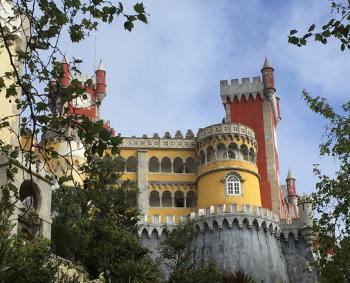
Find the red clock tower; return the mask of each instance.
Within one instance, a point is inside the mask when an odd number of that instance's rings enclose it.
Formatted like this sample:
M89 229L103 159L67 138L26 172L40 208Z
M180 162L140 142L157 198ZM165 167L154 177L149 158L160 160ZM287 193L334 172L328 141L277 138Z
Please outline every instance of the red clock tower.
M280 213L280 197L279 174L276 128L280 119L279 102L279 98L277 97L274 82L274 70L266 57L261 72L263 77L253 77L252 81L248 78L243 78L240 83L238 79L232 80L230 85L227 81L221 81L220 84L221 97L226 111L226 123L241 123L250 127L255 131L259 149L257 159L257 164L260 176L260 190L262 203L262 207L271 209L278 214Z

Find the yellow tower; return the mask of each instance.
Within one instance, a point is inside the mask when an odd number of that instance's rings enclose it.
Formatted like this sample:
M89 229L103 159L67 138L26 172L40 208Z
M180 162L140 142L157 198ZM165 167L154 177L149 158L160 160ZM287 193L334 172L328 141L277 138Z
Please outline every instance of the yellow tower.
M261 206L261 202L259 186L259 178L258 169L256 165L257 143L255 139L254 131L250 128L241 124L227 123L223 123L210 126L199 130L197 140L199 165L197 180L198 199L197 206L200 209L216 209L212 207L219 207L219 210L238 209L244 209L247 207L257 207Z

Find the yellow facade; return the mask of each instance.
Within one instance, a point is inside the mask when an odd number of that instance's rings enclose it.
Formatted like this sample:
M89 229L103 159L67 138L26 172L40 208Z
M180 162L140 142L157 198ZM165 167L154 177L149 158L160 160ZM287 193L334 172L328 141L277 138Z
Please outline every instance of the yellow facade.
M8 127L4 127L0 129L0 140L7 144L18 144L18 140L16 138L18 131L19 126L18 123L19 120L17 115L16 105L15 101L16 97L6 98L6 86L0 93L0 116L1 122L8 121L10 129ZM5 79L4 77L5 73L13 71L13 67L11 65L10 61L9 56L5 48L0 48L0 77L4 78L5 84L8 87L14 83L14 79ZM13 43L11 43L10 50L12 54L16 54L16 45Z
M121 178L125 180L132 180L139 186L140 192L139 204L145 215L145 222L151 224L172 224L179 223L191 213L199 209L205 209L222 205L229 207L233 205L240 207L247 205L257 207L261 206L260 189L260 179L256 161L257 145L253 131L244 125L232 124L217 124L200 130L197 137L185 138L124 138L120 153L126 162L126 169ZM239 177L240 182L239 186L240 194L230 195L227 190L227 183L224 179L233 174ZM171 168L163 168L164 159L171 163ZM186 168L190 159L194 168ZM209 157L211 149L214 155ZM131 167L132 162L137 167ZM200 156L204 154L204 161ZM155 162L152 166L151 158Z
M198 208L205 208L211 206L215 206L224 204L229 205L231 204L261 206L259 183L259 177L257 167L249 162L236 160L227 160L223 161L219 161L208 164L199 169L198 176L197 191L198 189ZM225 185L224 178L230 171L234 171L241 175L243 180L242 187L242 195L236 196L230 196L225 194Z

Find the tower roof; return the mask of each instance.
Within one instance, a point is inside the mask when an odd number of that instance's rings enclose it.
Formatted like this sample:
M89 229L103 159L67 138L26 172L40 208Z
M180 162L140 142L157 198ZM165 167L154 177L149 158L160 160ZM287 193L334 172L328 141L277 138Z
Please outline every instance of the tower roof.
M287 179L294 179L293 175L291 171L291 169L289 169L288 172Z
M67 59L66 54L65 54L62 59L61 63L64 64L69 64L68 60Z
M101 70L105 71L104 66L102 62L102 60L100 60L99 67L98 65L97 71Z
M272 68L266 55L265 58L264 63L262 69L268 68Z

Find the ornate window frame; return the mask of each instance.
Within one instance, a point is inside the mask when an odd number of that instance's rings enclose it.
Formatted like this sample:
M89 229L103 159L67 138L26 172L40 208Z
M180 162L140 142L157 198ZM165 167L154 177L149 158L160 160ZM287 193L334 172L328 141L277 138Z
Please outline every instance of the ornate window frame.
M243 196L243 184L245 180L244 180L240 174L234 171L230 171L224 178L223 180L225 192L226 197L227 196Z

